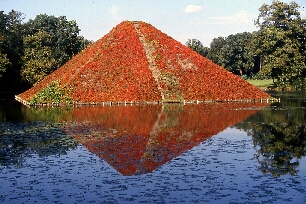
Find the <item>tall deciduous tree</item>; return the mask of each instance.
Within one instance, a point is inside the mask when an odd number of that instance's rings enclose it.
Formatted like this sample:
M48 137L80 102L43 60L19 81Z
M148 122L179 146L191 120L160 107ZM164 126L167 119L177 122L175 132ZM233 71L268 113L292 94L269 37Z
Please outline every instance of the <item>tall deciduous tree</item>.
M30 84L33 85L41 80L51 72L57 68L58 64L54 57L52 55L51 42L52 44L52 37L45 31L40 31L32 35L28 35L24 40L24 47L25 47L23 59L24 63L22 68L21 73L22 78Z
M253 41L249 44L253 54L260 57L262 68L262 72L266 75L270 75L274 78L277 85L283 88L290 86L294 86L298 89L304 89L305 87L304 83L303 83L306 71L305 62L306 64L305 46L306 34L306 24L304 19L302 19L299 10L298 12L299 6L294 2L289 3L289 4L277 1L272 1L274 2L270 5L265 4L259 9L260 13L255 23L259 27L259 31L254 33Z
M210 45L210 49L208 54L207 57L215 63L221 66L222 66L222 64L224 53L222 51L223 46L226 44L225 38L223 37L217 37L219 38L214 38Z
M24 27L22 22L24 18L22 13L17 11L12 10L7 14L0 10L0 71L0 90L11 91L16 90L20 83L20 77L21 57L23 54L23 38L25 31Z
M28 34L25 38L25 53L23 60L22 78L26 80L31 85L33 85L42 79L47 75L65 63L73 56L85 48L90 42L78 35L80 30L75 20L68 21L65 16L56 17L54 16L49 16L45 14L41 14L36 16L35 20L30 20L25 24L28 29Z
M199 40L195 39L188 39L187 43L186 41L186 46L187 46L198 53L199 54L205 57L206 57L209 51L209 48L208 47L204 47L202 43Z
M41 14L36 16L35 20L30 20L26 25L29 31L29 35L33 35L41 31L45 31L50 35L51 39L50 47L52 50L52 55L57 61L60 66L69 60L72 56L76 54L84 48L82 38L78 37L80 30L75 20L68 21L65 16L56 17L54 16L49 16L45 14Z
M243 32L245 33L240 33L223 38L224 37L220 37L213 39L209 52L208 57L210 59L221 66L234 73L238 75L251 75L253 70L254 64L254 56L250 55L247 49L247 45L248 45L252 38L252 34L248 32Z
M223 57L222 62L222 66L226 68L228 70L239 75L251 75L254 65L254 58L249 54L247 50L247 46L250 41L252 37L252 34L248 32L244 32L229 36L225 39L226 43L222 48Z
M20 91L29 88L29 85L33 85L43 77L56 69L65 63L73 56L85 48L90 42L79 35L79 29L75 21L68 21L65 16L56 17L43 14L36 16L35 20L30 20L26 23L23 23L24 15L20 12L13 10L6 14L2 11L0 11L0 91ZM21 78L26 80L21 81Z
M1 79L3 75L6 71L11 65L10 61L8 59L6 54L4 54L0 53L0 79Z

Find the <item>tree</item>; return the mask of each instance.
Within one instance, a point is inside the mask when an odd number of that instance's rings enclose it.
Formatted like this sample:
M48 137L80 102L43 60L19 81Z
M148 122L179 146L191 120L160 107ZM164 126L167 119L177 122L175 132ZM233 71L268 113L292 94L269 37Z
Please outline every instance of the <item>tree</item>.
M219 38L214 38L210 45L210 48L207 57L215 63L221 66L222 66L223 57L224 55L222 51L223 46L226 44L225 38L223 37L217 37Z
M52 55L52 50L50 46L52 42L51 36L47 32L43 31L40 31L33 35L28 35L24 40L24 45L25 49L23 59L24 63L21 70L21 77L31 85L33 85L40 81L52 71L56 69L58 65L58 63Z
M246 75L250 76L252 74L254 65L254 59L252 55L248 52L247 47L252 38L252 34L248 32L240 33L234 35L230 35L227 37L220 37L213 39L213 41L207 57L217 64L234 73L238 75Z
M5 54L0 53L0 80L2 76L11 65L10 61L7 59L7 55Z
M187 43L186 41L186 46L187 46L198 53L199 54L205 57L206 57L209 51L209 48L208 47L204 47L202 43L199 40L195 39L188 39Z
M247 46L250 41L252 37L252 34L248 32L243 32L245 33L240 33L233 35L228 36L225 40L226 43L224 45L221 49L223 54L222 57L222 66L226 68L227 70L232 72L238 75L246 75L251 76L254 65L254 58L249 54L247 50Z
M21 75L23 79L31 85L33 85L44 78L47 75L54 71L68 61L72 57L86 47L90 42L79 35L80 30L75 20L68 21L65 16L56 17L54 16L49 16L45 14L35 16L37 17L33 20L29 20L26 26L28 30L28 34L25 38L25 52L23 58L23 63Z
M17 11L12 10L8 14L4 14L4 12L0 10L0 55L1 71L0 76L1 74L0 81L0 90L11 91L15 91L20 84L20 76L21 58L23 54L23 38L25 31L22 21L24 18L22 13Z
M88 46L91 42L79 35L79 29L75 21L68 21L65 16L56 17L43 14L39 15L33 20L23 23L24 15L20 12L12 10L7 14L0 10L0 91L21 91L28 88L40 80L46 75L53 71L68 61L73 56Z
M259 27L259 31L255 32L253 39L249 46L253 55L259 56L261 63L263 74L272 76L275 80L275 83L280 87L285 88L289 86L293 86L297 89L305 89L304 79L306 72L306 65L305 67L306 59L305 51L306 29L306 23L304 19L302 19L298 10L299 7L294 1L289 4L277 1L273 1L272 5L265 4L259 9L260 13L255 23Z
M83 43L79 37L78 39L79 32L80 30L75 20L68 21L65 16L56 17L54 16L49 16L45 14L41 14L36 16L35 20L30 20L26 24L29 30L29 35L33 35L41 31L47 32L51 37L51 42L49 46L52 50L52 55L57 61L59 66L63 65L66 62L74 55L84 49Z

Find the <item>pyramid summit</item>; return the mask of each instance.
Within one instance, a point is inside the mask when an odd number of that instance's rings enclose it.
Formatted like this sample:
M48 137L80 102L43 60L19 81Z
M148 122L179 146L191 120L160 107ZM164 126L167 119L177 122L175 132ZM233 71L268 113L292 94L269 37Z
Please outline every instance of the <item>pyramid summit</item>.
M230 101L270 99L269 95L197 53L149 24L139 21L123 21L99 40L75 56L65 64L49 75L30 89L16 96L17 100L27 104L59 104L72 103L81 104L104 103L128 103L202 101Z

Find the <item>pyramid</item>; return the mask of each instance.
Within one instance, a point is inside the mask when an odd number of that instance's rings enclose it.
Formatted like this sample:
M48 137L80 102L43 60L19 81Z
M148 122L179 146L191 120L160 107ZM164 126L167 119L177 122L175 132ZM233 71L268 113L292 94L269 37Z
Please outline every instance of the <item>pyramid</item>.
M26 104L58 104L73 103L77 104L124 103L168 102L221 101L232 101L270 99L269 95L209 60L147 23L138 21L123 21L102 38L75 56L65 64L49 75L30 89L16 96L17 100Z

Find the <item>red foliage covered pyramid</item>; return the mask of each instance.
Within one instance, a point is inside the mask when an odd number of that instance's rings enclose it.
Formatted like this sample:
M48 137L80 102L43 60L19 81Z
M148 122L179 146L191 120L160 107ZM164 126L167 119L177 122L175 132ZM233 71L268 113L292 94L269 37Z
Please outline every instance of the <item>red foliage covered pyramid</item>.
M163 102L204 101L254 100L271 98L268 94L258 89L239 77L229 72L163 33L151 25L143 22L124 21L112 29L109 33L77 55L61 67L49 75L35 86L15 98L20 101L27 104L44 103L95 103L114 102L119 103L124 102ZM36 100L40 95L44 96L42 100ZM52 96L57 92L57 97ZM47 92L51 96L45 96ZM53 91L46 91L48 88ZM50 89L51 85L55 89Z

